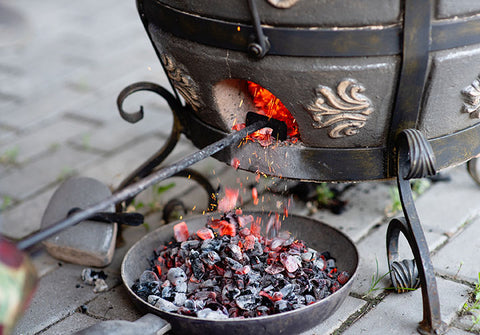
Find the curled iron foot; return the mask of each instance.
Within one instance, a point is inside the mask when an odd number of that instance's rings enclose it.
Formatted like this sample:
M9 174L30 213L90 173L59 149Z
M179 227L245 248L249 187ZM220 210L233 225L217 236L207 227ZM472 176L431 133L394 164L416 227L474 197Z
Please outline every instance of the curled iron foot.
M397 293L404 293L413 290L415 290L420 287L420 280L417 266L414 259L410 260L405 259L401 261L394 261L390 264L391 268L391 274L390 274L393 286Z
M421 286L422 290L423 312L423 318L417 329L420 334L443 334L447 329L446 325L441 319L440 306L436 280L428 246L415 206L411 187L409 179L427 177L435 174L435 158L432 148L422 133L414 129L408 129L399 134L397 145L397 181L404 217L392 219L387 230L387 254L391 280L397 291L402 292ZM400 232L404 235L408 242L414 257L413 261L404 260L399 262L398 243Z

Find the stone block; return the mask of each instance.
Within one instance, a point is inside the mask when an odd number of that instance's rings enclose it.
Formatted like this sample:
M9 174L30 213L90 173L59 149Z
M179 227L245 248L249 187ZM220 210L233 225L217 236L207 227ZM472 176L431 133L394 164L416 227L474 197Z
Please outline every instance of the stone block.
M19 200L22 200L39 192L46 188L50 185L67 176L79 171L93 161L97 157L94 153L82 151L74 150L67 147L62 146L53 152L46 154L39 159L31 163L16 169L0 178L0 188L3 194L10 196Z
M54 257L69 262L89 266L102 267L107 265L111 262L114 252L117 229L117 223L107 223L90 220L85 220L45 240L44 244L48 252ZM69 211L75 208L84 209L96 204L110 196L111 192L107 186L95 179L83 177L75 177L67 180L55 191L44 213L41 224L42 230L51 226L55 223L68 217ZM114 212L114 205L110 205L104 212Z
M480 259L477 253L480 247L480 239L478 238L480 233L480 217L477 217L467 224L464 229L450 239L448 243L437 252L433 257L435 268L436 271L449 276L465 280L473 284L477 283L480 270Z
M2 212L3 217L3 221L0 227L0 233L13 239L21 239L40 229L41 223L41 218L49 200L54 192L53 188L50 188L29 199L24 201L17 205Z
M386 297L364 316L358 320L342 334L349 335L365 333L376 335L393 334L404 335L409 334L414 335L418 334L416 329L418 324L422 319L422 314L423 308L421 294L421 289L416 291L403 294L390 294ZM469 287L437 277L437 285L440 302L442 319L445 323L450 324L453 320L467 298Z
M40 334L43 335L60 335L71 334L84 328L84 327L88 327L95 324L99 322L99 320L91 317L87 315L79 313L75 313L60 321L49 328L45 331Z
M61 267L45 276L40 280L36 291L30 304L23 317L18 323L13 334L35 334L73 313L80 306L93 299L96 295L93 291L91 286L84 285L80 277L81 275L82 267L77 265L68 264L64 264Z

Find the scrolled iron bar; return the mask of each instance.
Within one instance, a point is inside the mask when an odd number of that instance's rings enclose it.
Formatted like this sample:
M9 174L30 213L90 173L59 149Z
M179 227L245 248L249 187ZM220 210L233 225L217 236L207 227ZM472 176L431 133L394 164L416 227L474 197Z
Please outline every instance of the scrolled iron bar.
M413 254L418 270L419 279L422 290L423 312L423 318L417 329L422 334L444 334L446 326L441 319L440 306L436 280L427 242L421 226L414 202L410 181L406 176L411 176L415 178L422 176L426 173L435 172L434 160L430 157L424 157L430 155L429 143L417 129L400 132L397 144L397 180L404 217L392 219L387 230L387 252L389 267L392 283L397 286L397 290L402 291L408 288L400 288L397 275L398 271L413 273L417 270L408 269L395 265L397 269L393 269L393 262L398 261L398 241L400 232L406 237ZM412 277L408 282L414 282Z
M47 228L17 243L18 250L24 250L45 239L54 235L62 230L81 222L91 217L97 213L107 209L108 207L126 200L133 197L155 184L172 176L190 166L238 142L246 136L251 133L266 126L269 122L266 120L256 122L239 131L233 133L207 146L203 149L190 154L175 163L165 167L134 183L114 193L109 197L70 216L65 219L57 221Z
M135 92L144 91L151 91L163 97L167 102L173 114L173 123L170 136L161 148L146 161L127 176L116 189L120 190L131 184L135 181L148 175L168 157L175 147L180 138L183 128L178 116L183 107L178 99L163 87L154 83L148 82L137 82L126 87L121 91L117 99L117 104L120 115L129 122L138 122L143 116L143 105L137 113L129 114L123 110L123 103L126 98ZM130 204L133 199L126 199L126 205ZM116 211L120 211L119 207Z

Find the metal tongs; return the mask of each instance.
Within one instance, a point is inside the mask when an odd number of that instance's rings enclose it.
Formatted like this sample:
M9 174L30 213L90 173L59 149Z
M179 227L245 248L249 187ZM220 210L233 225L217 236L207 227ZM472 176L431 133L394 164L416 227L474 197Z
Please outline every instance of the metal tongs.
M24 250L44 240L69 227L88 219L94 219L98 221L109 222L118 222L118 220L133 225L141 224L143 218L138 217L139 214L126 217L125 215L130 213L112 213L102 212L111 206L126 200L132 198L149 187L163 180L172 176L190 166L206 158L239 141L248 135L260 129L267 127L272 128L272 135L279 140L285 140L287 136L287 129L284 122L262 115L251 112L246 115L246 126L245 128L227 135L220 140L209 145L204 148L186 156L182 159L153 173L146 177L122 189L101 201L84 209L76 208L71 209L65 219L56 222L47 228L36 233L18 242L15 246L20 250Z

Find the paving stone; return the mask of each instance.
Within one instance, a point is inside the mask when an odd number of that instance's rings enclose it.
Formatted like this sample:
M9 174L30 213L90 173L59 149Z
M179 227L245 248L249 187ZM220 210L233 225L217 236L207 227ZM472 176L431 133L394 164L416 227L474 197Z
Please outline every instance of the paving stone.
M0 178L0 188L5 194L20 200L32 195L58 180L68 175L80 170L97 157L94 153L74 150L64 146L60 146L57 150L44 155L39 159L29 164L19 168Z
M418 322L422 321L422 312L423 308L420 290L403 294L390 294L386 297L364 316L350 327L342 334L347 335L356 334L400 334L418 334L416 330ZM442 320L448 324L450 324L456 316L457 311L459 311L468 297L469 287L437 277L437 284L441 309Z
M480 331L480 326L477 322L475 325L472 319L478 316L478 314L474 315L468 313L460 316L454 321L453 325L458 328L452 328L456 330L456 332L452 332L452 334L473 334L471 333L478 334ZM450 332L446 334L450 335Z
M15 162L18 164L22 164L26 161L43 154L64 142L70 138L78 137L85 133L92 128L91 125L77 121L70 120L61 118L60 120L52 120L53 122L44 126L21 137L14 141L10 142L6 145L0 147L0 154L9 151L16 150Z
M118 186L123 179L147 159L151 155L163 145L164 141L158 137L150 136L130 146L126 147L120 152L106 159L102 159L99 163L92 166L82 171L81 175L97 179L112 187Z
M50 188L45 191L29 199L14 207L3 212L3 223L0 227L0 233L13 239L21 239L40 229L41 219L46 208L48 202L54 192L54 188Z
M131 299L128 297L126 289L121 285L114 288L110 291L98 296L95 300L87 304L87 312L89 315L104 319L114 320L119 319L130 321L134 321L140 318L144 313L139 312L135 307Z
M30 256L33 264L37 272L37 277L41 278L47 274L55 270L60 266L64 264L51 256L46 252L45 248L40 248L32 254L31 252Z
M366 301L348 296L345 301L333 315L322 323L315 327L305 332L301 333L301 335L309 335L330 334L340 327L349 317L358 311L364 306L366 305Z
M153 133L161 134L167 136L169 135L168 130L168 126L171 122L168 115L157 113L145 113L145 117L137 124L131 124L125 121L119 116L115 106L112 104L110 113L116 113L117 118L109 122L104 126L75 137L72 141L76 146L88 149L92 148L96 150L100 150L104 152L110 152L118 149L121 150L131 141L141 137L147 136Z
M452 327L448 329L448 331L444 334L447 335L465 335L472 334L472 332L467 331L457 328Z
M34 334L59 321L71 314L80 306L93 299L97 295L93 291L91 286L85 286L80 278L82 267L68 264L63 264L63 266L43 277L39 282L37 289L29 307L15 329L14 334Z
M463 280L466 280L473 284L478 281L478 274L480 271L480 259L478 256L477 251L480 247L480 239L478 238L480 233L480 217L477 217L467 224L467 226L458 235L451 238L448 244L441 248L438 253L434 255L433 259L435 267L435 270L443 274L456 277Z
M39 334L44 335L60 335L71 334L84 328L95 324L99 322L99 320L91 317L87 315L79 313L74 313L74 314L55 324L51 327L44 331Z
M452 234L467 221L480 213L480 206L477 205L480 201L480 188L468 174L464 165L455 168L444 171L453 179L449 182L441 182L433 184L428 192L420 197L416 202L417 210L423 225L427 229L432 229L438 232L443 233Z
M368 297L374 297L381 293L383 288L388 288L392 286L389 275L385 275L389 272L388 268L386 248L386 232L389 225L383 224L361 241L357 246L360 258L357 274L357 278L353 286L352 291L362 296L370 291L372 282L372 277L377 278L384 276L375 287L374 291L368 294ZM446 240L446 236L432 231L424 231L428 246L432 251ZM399 246L400 260L407 259L414 259L405 237L400 233ZM435 267L435 262L433 261Z
M341 198L349 200L342 215L337 215L325 210L317 212L313 217L337 228L343 232L355 242L365 235L375 225L385 221L385 210L391 202L389 194L389 189L393 186L382 182L367 182L356 184L351 190L347 190Z

